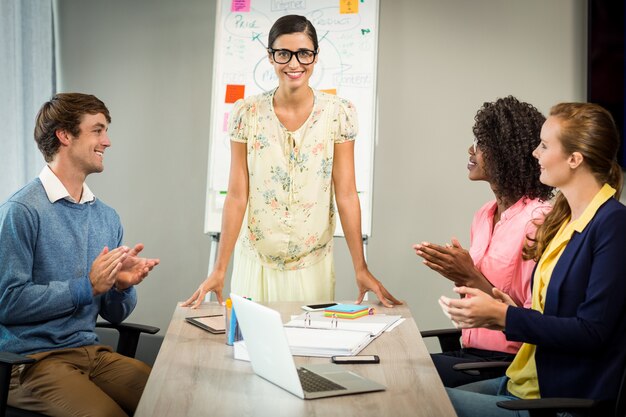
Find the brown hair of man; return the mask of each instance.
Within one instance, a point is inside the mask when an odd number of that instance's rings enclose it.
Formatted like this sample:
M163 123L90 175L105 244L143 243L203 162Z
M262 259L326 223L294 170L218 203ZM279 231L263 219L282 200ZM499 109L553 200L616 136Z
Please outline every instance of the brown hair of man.
M36 117L34 133L34 137L39 149L42 153L46 162L52 161L60 146L60 142L56 135L56 130L65 130L75 137L79 136L80 132L80 124L85 114L89 114L93 115L101 113L104 115L108 123L111 123L111 118L108 109L104 103L95 96L81 93L60 93L55 95L47 102L43 104Z

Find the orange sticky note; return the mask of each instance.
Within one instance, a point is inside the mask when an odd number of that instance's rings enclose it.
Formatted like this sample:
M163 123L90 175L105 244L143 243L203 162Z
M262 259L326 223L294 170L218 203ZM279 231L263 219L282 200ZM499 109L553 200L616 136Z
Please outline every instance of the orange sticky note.
M235 103L239 99L244 98L245 89L245 85L228 84L226 87L225 103Z
M340 14L354 14L358 13L358 0L340 0Z
M336 95L337 93L335 88L331 89L323 89L319 91L321 91L328 94Z

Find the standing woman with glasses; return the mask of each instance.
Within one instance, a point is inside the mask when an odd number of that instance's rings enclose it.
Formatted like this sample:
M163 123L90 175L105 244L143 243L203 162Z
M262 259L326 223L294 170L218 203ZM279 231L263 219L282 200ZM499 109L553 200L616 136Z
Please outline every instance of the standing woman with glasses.
M235 254L231 286L233 292L251 297L254 301L326 301L334 299L335 279L333 257L333 235L335 228L334 196L353 263L359 292L357 302L361 302L367 290L372 290L384 305L400 304L368 270L362 247L360 206L356 188L354 164L354 141L357 134L356 111L350 102L310 88L309 81L318 58L318 41L314 26L304 16L288 15L278 19L269 31L268 58L278 77L278 87L271 91L235 102L229 123L231 143L231 163L229 185L223 212L221 236L215 268L183 306L199 306L207 293L213 291L221 303L226 270L233 250Z
M533 106L510 96L483 105L476 115L473 131L475 137L473 145L469 149L468 178L473 181L487 181L495 198L482 206L475 214L470 231L471 238L469 251L465 250L456 239L444 246L425 242L414 246L417 255L424 259L424 264L459 286L466 286L479 289L489 294L496 289L508 294L515 304L521 306L530 306L530 280L535 261L522 259L522 251L528 237L533 237L536 227L532 220L542 218L549 207L545 201L551 199L552 187L541 183L539 165L531 153L540 141L540 129L546 118ZM454 370L453 366L458 363L482 361L511 361L521 345L514 341L508 341L502 332L485 329L467 329L462 331L462 349L432 355L432 359L445 386L454 387L482 379L492 378L495 374L484 371L479 375L471 375Z

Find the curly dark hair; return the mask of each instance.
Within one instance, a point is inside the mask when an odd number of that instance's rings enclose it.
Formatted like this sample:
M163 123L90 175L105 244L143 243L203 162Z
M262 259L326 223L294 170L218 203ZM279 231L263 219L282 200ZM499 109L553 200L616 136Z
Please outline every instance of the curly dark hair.
M540 134L541 128L546 119L535 107L530 104L520 101L511 95L493 102L486 102L476 114L473 129L477 144L482 152L486 170L492 185L500 197L514 202L525 196L532 199L539 198L545 201L551 199L553 188L539 182L540 171L538 162L531 154L540 142Z

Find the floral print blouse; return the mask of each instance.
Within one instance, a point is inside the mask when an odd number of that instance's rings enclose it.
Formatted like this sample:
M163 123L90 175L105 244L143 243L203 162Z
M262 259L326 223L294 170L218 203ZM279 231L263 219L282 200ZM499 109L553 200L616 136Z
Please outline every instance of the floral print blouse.
M288 131L280 122L274 111L273 104L274 90L238 101L234 104L229 123L230 140L247 144L247 159L249 178L249 195L246 220L239 237L239 243L258 259L266 267L283 270L292 270L305 268L323 259L332 249L332 241L335 225L334 191L332 181L334 144L354 140L358 131L355 107L350 102L333 95L314 90L314 105L311 113L303 125L295 131Z

